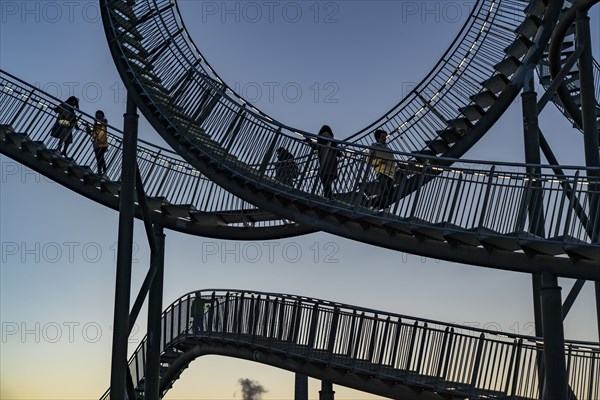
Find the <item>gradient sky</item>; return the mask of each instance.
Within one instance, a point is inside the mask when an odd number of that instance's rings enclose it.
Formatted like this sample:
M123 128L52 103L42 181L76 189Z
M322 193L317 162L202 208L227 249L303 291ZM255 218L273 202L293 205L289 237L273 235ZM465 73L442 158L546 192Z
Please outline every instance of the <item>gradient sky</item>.
M184 1L179 2L191 35L220 75L258 106L281 121L312 132L329 122L340 139L362 128L401 99L426 74L448 46L466 18L473 1L324 1L276 2L272 11L261 2ZM3 156L0 160L0 319L3 327L0 348L0 399L96 399L108 388L118 215L38 175ZM269 259L266 244L221 241L167 232L165 291L165 306L191 290L206 288L239 288L306 295L409 315L526 334L534 333L530 275L492 270L422 258L365 245L322 233L299 238L276 241L274 257ZM111 124L122 127L125 95L106 43L96 1L0 1L0 68L63 98L74 95L81 98L81 108L90 113L103 108ZM240 360L206 357L193 363L166 398L171 399L241 399L237 379L244 377L259 380L269 390L264 399L293 399L293 374ZM472 159L523 161L521 120L518 101L496 126L467 156ZM541 126L563 164L583 165L582 137L550 104L542 115ZM565 322L567 338L598 341L592 285L587 284ZM136 221L134 279L134 294L146 274L149 258L142 225ZM600 50L599 13L596 8L592 16L595 54ZM366 394L336 387L338 399L372 398ZM140 136L159 144L163 141L142 120ZM145 316L138 320L139 328L132 336L132 351L145 333ZM281 249L287 244L300 249L302 254L293 263ZM311 398L318 398L318 382L311 380ZM243 257L256 247L264 250L260 256ZM218 246L219 255L202 253L209 246ZM564 297L573 281L561 280ZM7 246L17 246L17 255L6 254Z

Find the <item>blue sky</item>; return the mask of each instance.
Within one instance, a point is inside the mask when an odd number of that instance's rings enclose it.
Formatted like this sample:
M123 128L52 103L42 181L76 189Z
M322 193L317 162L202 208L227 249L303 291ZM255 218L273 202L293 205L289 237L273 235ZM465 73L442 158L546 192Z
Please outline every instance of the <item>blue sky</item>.
M327 1L275 2L272 9L260 2L206 2L186 0L180 2L186 24L201 50L223 78L262 109L283 122L312 132L329 122L340 139L360 129L398 102L430 69L453 39L474 3L466 1ZM0 343L0 397L4 399L97 398L108 386L118 215L35 174L7 158L1 156L0 197L0 304L2 339ZM368 246L321 233L267 244L221 241L167 232L165 306L189 291L202 288L240 288L306 295L421 317L528 334L532 333L531 276L437 261ZM81 98L81 109L91 113L101 107L112 124L121 126L125 95L106 43L96 1L1 1L0 6L0 68L63 98L73 94ZM287 372L236 360L208 357L194 362L167 397L173 399L232 399L241 397L236 382L241 376L258 380L269 390L264 399L289 399L293 397L293 376ZM467 156L473 159L523 161L521 117L518 102ZM541 126L564 164L583 164L583 146L580 134L550 104L542 115ZM568 338L598 341L592 285L587 284L565 323ZM140 287L149 258L142 225L136 222L134 288ZM163 141L142 120L140 136L159 144ZM598 9L593 12L594 52L600 50ZM366 398L362 393L336 388L339 399ZM144 336L145 318L141 318L131 347ZM292 261L283 250L288 245L301 250L301 255ZM318 397L318 382L311 381L311 398ZM564 297L573 282L561 280ZM6 246L16 246L18 253L7 255ZM268 257L268 246L275 246L274 258ZM261 256L243 257L258 248ZM202 251L217 247L216 256Z

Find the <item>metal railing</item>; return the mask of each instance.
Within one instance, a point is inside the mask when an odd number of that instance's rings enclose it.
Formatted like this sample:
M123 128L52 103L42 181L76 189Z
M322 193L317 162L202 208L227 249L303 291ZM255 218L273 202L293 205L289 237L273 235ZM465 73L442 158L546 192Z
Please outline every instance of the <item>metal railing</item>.
M105 4L110 9L107 29L112 29L119 42L120 52L133 57L129 64L145 94L153 100L159 112L166 114L168 109L163 102L177 107L180 113L193 118L213 137L213 127L207 120L217 121L224 130L241 113L258 122L266 130L306 133L285 125L257 109L238 95L220 79L188 35L176 2L169 0L138 0L132 6L121 0L106 0ZM366 145L370 140L369 134L377 128L385 129L392 134L391 149L403 152L413 152L428 148L426 143L437 138L437 131L445 129L449 123L460 116L459 109L472 103L471 97L484 90L481 83L496 74L495 65L507 57L505 49L519 37L519 27L526 17L527 0L478 0L465 24L447 51L428 75L407 97L373 124L351 136L352 140ZM137 41L148 57L135 57L136 48L130 47L130 41ZM132 20L121 10L128 7L136 18ZM230 115L215 115L227 108Z
M213 214L240 215L257 212L263 213L262 220L255 223L241 222L230 223L230 226L237 226L246 228L250 226L259 227L281 226L292 223L265 212L231 194L209 180L170 149L159 147L140 139L137 151L137 160L147 197L164 199L164 204L191 206L190 210ZM55 148L60 140L50 135L51 128L57 119L57 115L54 110L62 101L22 81L8 73L0 70L0 125L10 125L16 132L24 134L32 141L42 142L49 149ZM84 131L84 124L93 125L95 119L86 113L78 111L78 127L73 130L73 142L69 147L68 158L80 166L89 166L90 170L96 172L96 162L90 135ZM108 125L108 148L104 157L107 165L105 180L119 183L122 153L122 131ZM220 224L227 224L227 220L221 220Z
M192 313L191 306L196 294L191 292L176 301L163 312L161 351L178 350L179 343L194 340L237 343L264 350L275 350L288 356L360 373L364 373L383 379L391 379L428 390L470 397L538 399L544 384L540 377L543 354L543 342L541 338L479 329L368 309L332 302L298 296L248 291L205 290L198 293L207 304L201 329L194 328L200 323ZM565 345L565 355L572 400L596 400L600 395L600 344L568 341ZM128 362L135 387L145 376L145 360L146 343L144 339Z
M208 66L179 23L175 2L137 0L130 10L137 16L129 22L118 16L121 12L115 5L127 6L117 0L108 1L109 28L122 37L142 37L137 43L147 50L148 56L134 64L136 57L130 56L129 68L140 71L136 82L140 84L140 91L156 108L155 113L177 130L178 140L197 156L209 158L233 176L241 175L272 192L311 204L325 204L333 209L350 211L354 217L367 216L386 222L409 222L413 225L429 226L444 223L444 231L485 231L487 236L520 236L532 224L543 224L544 237L529 235L524 238L530 241L551 240L564 245L591 245L590 233L598 229L599 222L586 217L598 197L597 186L585 168L563 168L558 177L553 167L512 164L463 162L460 168L448 167L458 160L422 156L394 151L400 173L395 178L394 189L381 194L377 202L384 207L372 207L369 199L365 199L363 189L376 179L366 156L370 148L362 144L329 140L327 146L338 145L333 157L339 161L333 188L338 200L333 202L323 198L324 190L321 184L319 153L331 151L314 142L314 135L305 132L291 131L259 113L249 104L222 92L223 84L215 77L206 76ZM486 5L485 13L493 13L498 28L511 34L491 35L500 55L516 34L500 22L520 24L525 17L525 1L504 1ZM293 182L285 185L275 179L278 166L274 151L281 146L292 153L301 173ZM475 29L475 37L483 39L483 31L492 32L492 21L477 14L472 23L483 20L487 27ZM536 204L535 220L531 221L531 204ZM121 50L127 55L127 41L120 41ZM484 46L473 37L471 47ZM242 196L244 188L229 188ZM494 59L490 55L476 59ZM195 157L187 156L192 163Z

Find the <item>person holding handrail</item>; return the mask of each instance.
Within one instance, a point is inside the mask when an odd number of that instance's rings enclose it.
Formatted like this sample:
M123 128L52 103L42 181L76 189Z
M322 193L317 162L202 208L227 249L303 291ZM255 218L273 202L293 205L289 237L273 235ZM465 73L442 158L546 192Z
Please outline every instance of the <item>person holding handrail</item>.
M338 175L338 159L341 155L336 142L332 141L334 137L331 127L327 125L323 125L320 130L318 135L316 144L314 143L308 137L306 140L317 154L319 162L318 174L322 184L324 196L328 199L335 199L333 193L332 187L334 182Z
M71 96L63 103L57 106L54 110L57 114L57 120L51 129L50 136L60 139L56 150L64 157L66 158L69 145L72 143L73 139L72 130L76 127L78 118L74 112L79 109L79 99L74 96Z
M93 127L88 124L85 125L86 131L91 137L91 139L97 163L98 173L99 175L106 176L107 169L105 159L105 154L108 148L107 123L104 112L101 110L97 110L95 114L95 121Z
M368 162L372 167L376 176L376 180L368 184L365 188L365 195L372 196L366 203L367 207L381 209L387 207L391 200L390 198L393 191L393 187L398 169L397 163L394 155L389 149L387 145L387 132L381 129L379 129L374 132L375 143L372 144L369 153Z

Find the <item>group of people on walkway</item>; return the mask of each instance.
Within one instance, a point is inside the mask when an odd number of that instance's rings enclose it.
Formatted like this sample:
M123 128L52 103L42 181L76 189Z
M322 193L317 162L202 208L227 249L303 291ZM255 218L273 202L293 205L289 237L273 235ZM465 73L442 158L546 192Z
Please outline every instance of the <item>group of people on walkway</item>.
M106 176L107 171L107 167L105 159L105 155L108 149L107 120L102 110L97 110L95 114L95 120L93 125L79 119L81 118L76 114L79 110L79 100L76 96L71 96L63 103L57 106L54 110L57 115L57 119L51 129L50 135L58 140L58 145L56 151L64 157L68 157L68 149L73 140L73 130L78 129L84 131L90 136L97 164L98 175Z
M365 200L363 204L367 207L377 209L384 209L392 203L394 184L397 179L399 171L397 162L387 143L388 135L386 131L379 129L374 132L375 141L372 145L366 158L367 163L371 166L376 177L374 181L366 183L362 189ZM321 183L324 198L335 200L333 187L338 175L339 160L342 156L342 152L334 138L333 131L329 125L322 125L315 142L309 138L304 139L315 153L318 161L317 175ZM299 168L295 161L294 155L285 148L281 147L276 150L277 160L275 167L275 178L284 184L291 185L299 175Z

